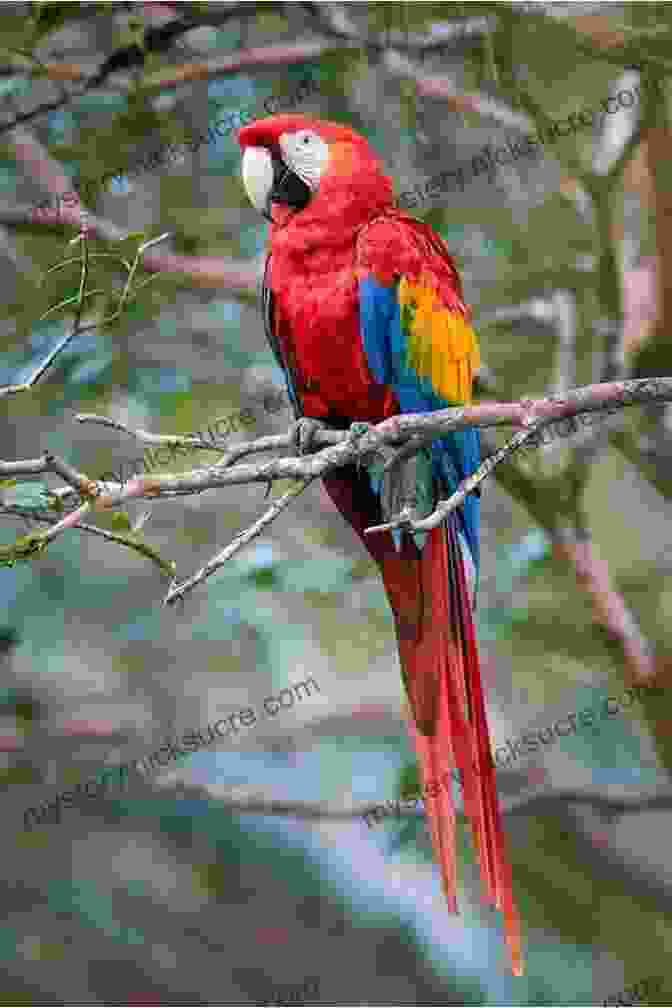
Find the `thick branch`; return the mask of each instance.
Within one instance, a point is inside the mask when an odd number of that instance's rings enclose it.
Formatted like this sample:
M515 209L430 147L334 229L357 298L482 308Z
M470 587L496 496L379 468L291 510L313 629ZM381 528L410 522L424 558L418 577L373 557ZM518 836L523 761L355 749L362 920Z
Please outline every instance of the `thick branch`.
M0 463L0 476L37 475L49 471L61 474L72 489L55 491L63 504L72 502L76 508L82 497L90 501L93 512L120 507L130 500L198 493L219 487L287 479L298 480L301 486L290 491L276 503L253 525L188 581L172 589L166 601L182 596L206 578L278 516L296 494L312 481L336 469L362 460L384 446L401 446L415 439L417 445L465 428L511 425L522 427L510 444L465 481L448 504L444 501L429 518L417 523L399 518L396 524L412 527L430 527L441 522L453 507L458 494L463 496L499 462L536 436L541 428L557 420L604 409L618 410L630 404L672 400L672 378L656 378L598 384L575 389L563 398L548 398L510 403L486 403L442 410L426 414L406 414L388 419L376 425L356 424L348 431L325 429L315 431L314 442L320 450L311 455L232 464L237 458L293 445L294 434L258 439L230 452L220 463L182 474L146 475L135 477L122 486L115 483L97 484L73 470L62 460L50 455L38 460ZM60 522L59 532L68 525Z
M630 678L626 680L626 685L650 685L655 678L656 666L653 654L621 595L614 589L607 562L597 556L591 541L567 542L557 541L554 545L554 554L559 558L568 560L574 569L579 586L591 597L594 608L594 622L604 628L623 650L627 670Z

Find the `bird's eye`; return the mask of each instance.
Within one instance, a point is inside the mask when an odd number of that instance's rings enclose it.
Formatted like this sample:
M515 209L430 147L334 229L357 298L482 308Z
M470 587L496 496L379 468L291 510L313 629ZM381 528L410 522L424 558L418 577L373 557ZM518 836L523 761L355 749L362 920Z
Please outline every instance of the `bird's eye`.
M307 135L303 135L305 136L302 139L303 145L308 144L311 142L311 138Z

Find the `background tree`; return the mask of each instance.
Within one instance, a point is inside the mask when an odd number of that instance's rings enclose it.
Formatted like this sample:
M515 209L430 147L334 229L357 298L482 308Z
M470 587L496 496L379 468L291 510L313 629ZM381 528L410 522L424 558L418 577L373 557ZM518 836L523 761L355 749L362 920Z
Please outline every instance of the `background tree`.
M669 5L387 4L48 4L5 5L2 10L0 250L9 293L2 314L3 377L3 404L3 558L0 593L7 636L5 774L6 995L34 1000L263 999L263 992L319 974L321 999L338 1003L587 1003L666 970L670 698L641 690L641 702L500 772L516 883L527 931L528 979L514 982L497 972L498 941L472 869L464 880L464 918L446 923L419 818L369 831L358 817L364 803L412 792L418 784L397 715L400 694L390 617L371 563L313 482L300 496L296 482L274 481L272 495L279 518L175 607L161 607L173 570L188 577L270 506L254 483L154 497L129 491L108 513L81 510L93 480L138 454L143 442L119 430L189 434L238 409L254 408L258 436L284 437L289 416L263 408L280 381L263 336L256 295L265 238L243 195L235 137L207 132L227 114L264 115L264 101L349 123L370 138L402 191L534 131L545 136L575 112L594 109L594 126L545 142L538 156L479 173L461 191L436 192L413 211L433 224L454 250L476 317L485 362L480 398L512 402L608 380L671 375L666 281ZM478 619L496 745L623 694L624 685L667 686L669 407L632 407L582 433L502 462L484 488L483 573ZM100 767L152 752L166 735L201 726L313 674L321 693L214 752L204 752L153 780L135 780L119 799L95 801L60 824L22 833L22 812ZM214 458L209 446L159 474L237 464L239 436ZM600 105L622 90L641 96L631 108ZM79 413L112 418L115 426L73 422ZM314 85L305 101L295 99L306 79ZM322 816L312 827L299 814Z

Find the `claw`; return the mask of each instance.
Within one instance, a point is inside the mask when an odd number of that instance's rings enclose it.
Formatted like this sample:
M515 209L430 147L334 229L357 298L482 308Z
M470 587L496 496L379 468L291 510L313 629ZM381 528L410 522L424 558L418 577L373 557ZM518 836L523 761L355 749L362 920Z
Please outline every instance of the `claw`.
M304 417L293 422L290 428L290 436L297 452L300 455L304 455L315 449L313 443L315 436L317 432L324 429L326 425L320 421L312 418Z
M384 472L389 472L394 468L415 455L422 448L424 443L423 439L419 437L415 437L408 441L401 449L397 450L393 456L386 461L384 468Z
M373 425L367 422L360 422L356 421L351 424L348 433L348 440L353 442L366 435L371 429ZM370 459L364 456L360 456L356 461L356 469L359 473L363 467L365 467Z

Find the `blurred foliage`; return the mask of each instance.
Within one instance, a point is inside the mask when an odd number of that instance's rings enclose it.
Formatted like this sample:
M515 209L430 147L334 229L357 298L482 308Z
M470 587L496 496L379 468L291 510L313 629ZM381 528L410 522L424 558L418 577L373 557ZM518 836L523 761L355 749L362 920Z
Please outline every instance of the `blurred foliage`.
M306 72L319 81L318 115L354 124L397 172L396 151L402 151L418 179L433 175L432 144L418 143L418 132L441 139L441 158L457 162L467 123L484 129L483 119L452 113L444 104L418 98L416 84L387 76L376 51L332 45L314 62L168 87L177 53L201 60L185 36L129 75L129 92L94 89L29 124L50 154L79 185L92 184L91 208L152 236L170 230L176 254L253 260L264 252L266 232L246 201L239 178L239 152L233 134L202 147L197 177L191 158L133 174L147 154L189 137L193 128L231 111L262 108L266 97L291 95ZM191 278L163 273L143 288L115 322L73 339L37 389L2 402L8 441L3 457L32 457L48 448L97 477L127 448L126 438L75 442L70 417L78 410L116 416L161 433L196 431L241 404L241 376L246 369L273 365L251 297L195 290ZM339 698L353 708L369 674L398 676L391 655L392 621L371 560L349 550L332 511L324 520L317 496L280 531L258 541L205 585L187 616L189 644L209 646L210 683L237 682L258 702L265 689L278 689L318 667L348 688ZM494 960L476 909L463 917L469 948L436 968L460 1003L587 1003L593 955L622 961L633 981L660 967L670 930L658 900L594 875L595 859L561 817L534 814L511 847L517 895L529 934L528 979L497 998ZM119 647L110 662L134 697L151 694L152 676L169 692L165 661L149 672L148 645L168 650L176 619L158 606L166 585L151 564L132 556L103 570L91 566L87 535L70 532L41 553L35 531L21 537L5 522L0 553L10 561L29 554L34 562L0 570L0 614L9 647L70 685L72 652L89 633L106 631ZM522 505L514 501L493 530L496 546L484 560L495 586L477 616L484 651L511 665L523 704L553 707L573 691L573 709L596 703L603 683L620 681L622 667L611 642L593 623L590 605ZM360 892L359 867L378 840L337 839L332 856L351 860L351 876L307 853L288 825L229 814L216 800L156 796L113 800L105 811L106 822L159 829L169 843L200 837L210 850L193 849L195 890L225 902L239 865L272 866L289 907L297 897L331 899L351 930L393 927L420 957L442 957L443 919L418 901L418 918L392 907L388 875L380 871L388 896ZM443 234L470 285L476 312L569 288L579 299L580 382L590 378L589 323L601 313L594 272L577 269L577 259L601 252L593 226L564 194L549 189L524 204L476 185L463 195L415 212ZM617 75L610 60L577 55L576 32L560 20L520 16L501 4L451 4L450 18L498 14L497 30L426 57L426 73L455 72L466 89L498 94L514 72L545 114L557 119L600 101ZM659 531L638 512L632 470L612 447L589 479L585 507L619 588L647 634L662 647L669 636L672 595L650 557ZM64 256L76 229L24 226L11 232L20 262L3 303L1 382L21 381L60 339L69 320L34 321L50 306L75 291L77 269L44 276ZM300 766L263 764L258 784L293 782L302 800L411 797L422 790L407 742L396 736L368 741L337 736L321 739ZM169 573L173 553L194 569L247 523L263 492L253 487L250 500L218 492L216 508L172 502L169 547L151 521L135 541ZM506 398L542 393L553 380L555 336L550 326L497 323L480 331L485 358ZM2 45L32 51L90 18L110 18L109 44L144 46L143 21L109 5L43 3L25 18L5 5L0 11ZM595 733L559 744L578 763L592 769L596 785L616 785L638 769L644 704ZM54 879L48 894L49 912L68 915L136 953L148 936L118 918L114 898L92 879ZM251 19L212 29L203 45L208 58L223 58L242 46L296 42L298 9L260 4ZM446 3L373 4L346 7L370 33L424 31L447 18ZM378 833L387 863L427 865L431 858L423 819L387 821ZM3 501L38 510L56 505L46 481L4 481ZM116 310L123 272L109 259L95 261L94 284L110 292L89 307L98 319ZM626 5L622 19L630 34L670 22L669 4ZM29 201L28 188L3 135L0 187L4 198ZM7 687L2 713L27 723L37 718L38 700ZM31 99L32 82L17 72L0 80L0 96L7 108ZM587 133L548 147L548 160L572 146L585 171L591 166L592 140ZM202 754L208 780L216 783L238 754ZM18 835L17 846L44 858L46 831ZM30 958L59 960L59 943L35 938ZM99 525L129 538L134 517L119 512ZM362 96L372 77L390 106L370 109ZM28 783L30 769L4 770L3 789ZM16 955L16 931L10 923L0 934L8 959ZM668 60L669 40L651 38L651 59ZM470 838L460 822L460 860L473 865ZM253 779L253 758L242 753L240 778ZM541 479L548 462L529 459L527 472ZM120 245L91 241L91 251L117 253ZM98 184L111 171L129 174L126 182ZM655 372L663 351L653 346L647 365ZM212 453L190 455L189 465L207 464ZM128 882L137 898L145 877ZM207 14L211 4L180 7ZM134 253L137 233L124 250Z

